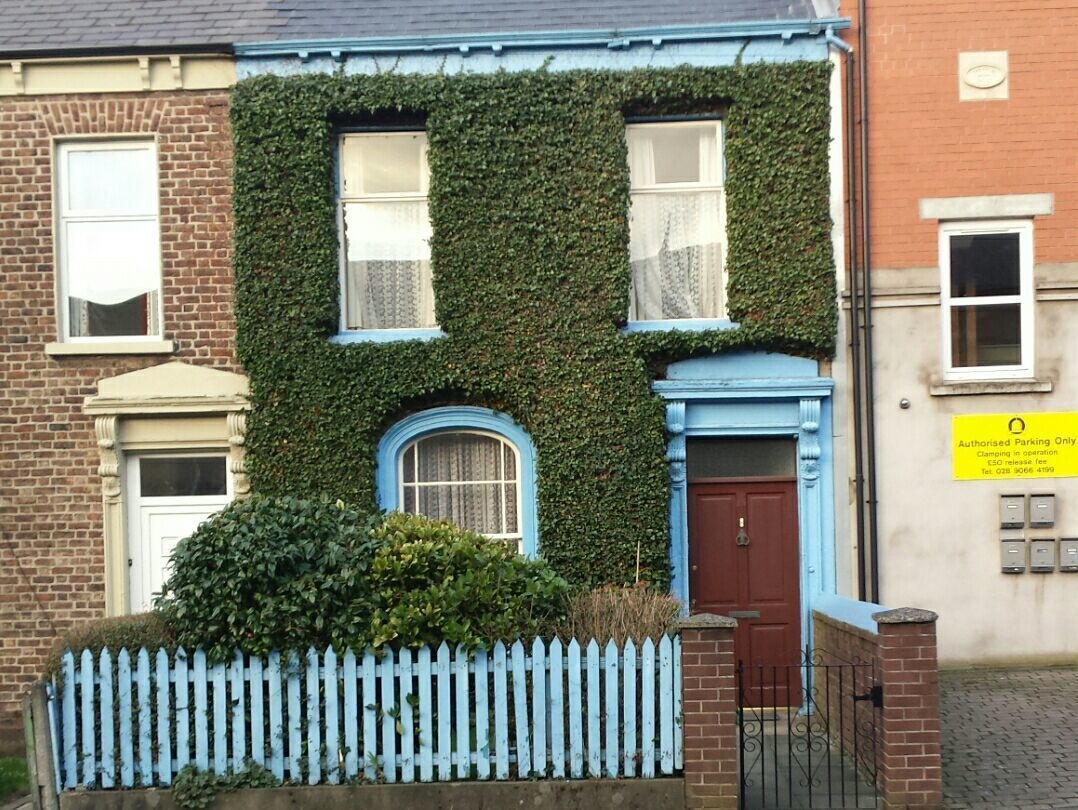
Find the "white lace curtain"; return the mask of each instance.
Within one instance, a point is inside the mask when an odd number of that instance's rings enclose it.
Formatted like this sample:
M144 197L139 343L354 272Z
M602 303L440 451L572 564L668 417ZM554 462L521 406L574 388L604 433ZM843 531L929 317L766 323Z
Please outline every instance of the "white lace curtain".
M641 129L630 140L630 159L634 190L631 196L631 225L630 258L633 274L633 291L629 316L631 320L706 318L723 317L725 308L722 274L722 241L724 234L722 214L722 192L687 189L675 191L641 190L662 187L656 180L654 140ZM698 182L702 185L721 185L721 167L714 127L700 131L698 146Z
M517 508L517 460L515 450L506 442L493 436L464 432L445 432L417 440L406 450L402 462L403 510L450 521L465 528L487 535L519 539Z
M350 329L378 329L431 327L435 325L433 292L429 242L431 234L427 200L352 203L345 206L345 220L347 251L347 272L345 281L346 327Z

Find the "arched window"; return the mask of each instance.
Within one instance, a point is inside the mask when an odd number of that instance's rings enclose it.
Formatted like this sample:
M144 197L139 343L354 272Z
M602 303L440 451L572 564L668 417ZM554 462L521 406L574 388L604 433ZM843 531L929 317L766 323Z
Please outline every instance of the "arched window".
M522 553L530 555L536 552L538 531L535 516L535 477L534 450L527 432L504 414L473 407L444 407L409 416L388 430L380 443L378 459L378 495L381 508L449 520L465 528L512 543Z
M441 431L424 436L410 443L401 456L399 478L401 511L451 521L462 527L513 543L522 551L519 516L519 459L515 447L500 436L472 431Z

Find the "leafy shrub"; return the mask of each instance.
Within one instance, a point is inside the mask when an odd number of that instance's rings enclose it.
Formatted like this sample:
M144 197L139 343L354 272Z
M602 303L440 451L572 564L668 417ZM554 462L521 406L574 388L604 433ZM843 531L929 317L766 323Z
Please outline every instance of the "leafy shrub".
M366 641L370 599L369 573L376 546L369 536L370 523L339 501L254 497L232 503L178 545L172 557L173 571L156 606L175 633L177 642L189 647L203 646L213 660L227 660L237 648L259 656L276 649L355 645Z
M508 640L542 633L564 617L569 585L544 561L526 559L503 541L491 539L444 522L435 522L419 516L392 513L371 532L379 544L370 572L376 605L370 621L374 645L414 646L444 641L469 647L481 646L498 639Z
M593 638L603 644L612 638L620 648L628 637L636 641L648 638L658 639L664 634L672 632L681 608L680 602L668 594L656 591L642 583L629 587L606 586L578 593L569 604L567 619L562 628L561 635L574 638L585 644Z
M175 644L204 648L213 661L229 660L236 648L259 656L277 650L319 647L411 646L444 641L472 647L494 639L533 635L563 618L569 587L545 562L525 559L507 545L445 523L397 513L367 520L339 501L256 497L232 503L178 545L173 556L173 572L156 607L175 635Z
M150 652L160 648L173 648L176 644L175 636L159 613L149 612L125 616L120 616L93 620L76 626L60 637L47 660L45 674L46 678L59 671L61 658L64 651L69 649L79 656L84 649L90 649L95 657L107 646L114 654L124 647L133 652L145 646Z

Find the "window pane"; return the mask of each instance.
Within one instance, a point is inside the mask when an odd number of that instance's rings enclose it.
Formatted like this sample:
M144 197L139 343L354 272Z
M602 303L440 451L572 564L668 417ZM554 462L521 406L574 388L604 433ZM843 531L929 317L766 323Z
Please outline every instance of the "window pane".
M722 181L716 121L697 124L678 124L631 126L627 129L631 181L634 188L677 183L702 183L717 184Z
M346 249L349 261L368 260L425 261L430 260L430 247L431 229L426 199L417 201L350 203L345 206Z
M419 456L419 482L500 481L499 455L502 447L502 440L486 435L462 432L444 432L420 439L417 445Z
M139 460L141 497L175 497L226 495L226 461L224 457L146 457Z
M725 292L722 279L722 239L721 192L699 192L675 194L637 194L632 196L630 255L633 273L633 295L630 311L630 320L702 318L719 318L725 315Z
M789 439L691 438L687 442L687 473L689 480L712 478L768 477L793 477L796 473L795 442Z
M114 305L98 304L76 298L69 298L69 332L72 337L98 337L147 335L150 330L151 303L152 295L145 294Z
M427 186L426 149L426 134L422 132L406 132L345 137L342 148L343 192L348 195L408 193L426 193Z
M414 444L407 448L402 458L402 481L405 483L410 483L415 481L415 459L416 449Z
M505 516L506 522L505 533L515 534L519 533L517 501L517 489L515 484L505 484Z
M515 450L507 443L503 443L504 460L503 475L504 480L513 481L517 480L517 464Z
M506 532L502 509L502 484L446 484L417 487L417 512L432 518L448 520L464 528L484 534L501 534Z
M155 220L108 222L67 222L64 231L64 246L66 272L66 294L71 297L108 305L118 304L139 295L157 290L160 282L158 236L158 226Z
M91 215L115 214L154 215L156 210L156 182L153 150L147 148L129 149L76 149L68 147L65 151L67 175L65 181L68 213Z
M1021 365L1021 309L1019 304L953 307L951 313L952 365L956 367L972 367Z
M1016 295L1020 294L1020 260L1019 233L1003 233L996 234L954 235L950 237L951 297L961 297Z
M429 243L431 233L426 200L408 202L347 204L345 208L345 233L347 264L344 295L346 328L419 328L435 326L433 287Z

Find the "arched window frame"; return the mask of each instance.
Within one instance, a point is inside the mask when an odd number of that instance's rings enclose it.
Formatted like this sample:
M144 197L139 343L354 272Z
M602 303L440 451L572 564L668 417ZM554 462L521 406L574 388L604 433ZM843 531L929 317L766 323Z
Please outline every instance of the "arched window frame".
M378 450L376 479L378 504L383 510L392 511L401 509L400 465L403 453L416 440L441 432L469 432L492 434L512 445L518 455L520 504L519 515L524 556L533 557L538 553L538 528L536 502L536 479L535 450L528 432L508 416L491 410L468 406L447 406L432 409L411 415L392 426L381 439Z

